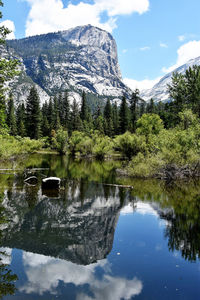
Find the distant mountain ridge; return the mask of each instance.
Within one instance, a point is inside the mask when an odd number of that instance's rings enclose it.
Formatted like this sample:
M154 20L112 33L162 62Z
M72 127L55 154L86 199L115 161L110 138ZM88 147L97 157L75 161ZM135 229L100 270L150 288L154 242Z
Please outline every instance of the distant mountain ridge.
M130 89L123 83L118 60L116 42L110 33L96 27L90 25L80 26L64 31L40 35L17 40L11 40L7 41L7 51L12 52L14 56L20 59L21 63L21 68L25 74L21 75L19 84L15 78L15 83L17 97L23 97L24 92L17 85L27 85L27 81L35 83L39 88L43 98L54 95L67 89L75 92L83 90L87 92L103 96L121 97L124 94L130 94Z
M162 77L158 83L153 86L153 88L146 90L141 91L140 96L146 101L151 100L149 99L153 98L155 102L162 101L166 101L170 99L168 91L168 85L171 84L172 73L177 72L183 74L184 74L186 70L194 65L200 65L200 56L198 57L190 60L185 64L177 68L173 71L167 74L163 77Z

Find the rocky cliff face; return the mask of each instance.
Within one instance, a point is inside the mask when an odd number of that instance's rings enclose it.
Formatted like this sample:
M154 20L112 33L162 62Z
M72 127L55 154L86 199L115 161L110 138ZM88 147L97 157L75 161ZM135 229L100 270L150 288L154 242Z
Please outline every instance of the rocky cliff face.
M169 100L168 85L171 84L171 80L173 72L177 72L183 74L184 74L186 70L194 65L200 65L200 57L198 57L189 61L185 64L174 70L174 71L169 73L162 78L161 79L152 89L145 90L141 92L141 98L142 98L147 101L151 99L152 97L156 102L161 101L165 101Z
M80 26L69 30L41 35L18 40L12 40L8 41L8 51L11 51L10 48L15 52L15 56L21 60L22 64L23 74L27 76L30 81L35 83L48 95L52 95L69 89L75 91L84 91L105 96L121 97L123 93L129 93L129 90L122 81L118 60L116 43L112 36L107 32L90 25L86 26ZM20 84L24 84L28 86L24 79L20 79ZM20 96L20 92L16 91L16 94ZM21 91L21 96L25 93ZM22 88L17 89L22 91Z

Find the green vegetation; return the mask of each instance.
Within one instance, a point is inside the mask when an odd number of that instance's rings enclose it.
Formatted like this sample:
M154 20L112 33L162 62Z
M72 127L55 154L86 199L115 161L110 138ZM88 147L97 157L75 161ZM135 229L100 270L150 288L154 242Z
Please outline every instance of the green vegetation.
M105 106L101 107L91 95L87 95L83 92L80 106L75 100L70 105L68 91L56 95L40 107L40 100L36 88L32 87L25 103L21 103L15 108L12 94L6 99L4 91L4 84L16 74L17 61L0 59L1 74L0 91L0 129L1 137L0 154L2 158L8 157L16 154L35 151L43 146L57 151L61 154L70 154L76 157L94 157L101 160L113 156L122 157L126 162L123 169L123 173L133 176L141 177L158 176L162 178L178 176L179 169L184 167L179 176L193 176L200 175L199 159L200 149L199 139L200 135L200 66L191 67L183 74L173 74L172 83L169 87L169 91L172 102L154 104L153 98L146 104L139 96L139 90L135 90L129 100L124 95L119 106L111 101L113 99L107 99ZM43 65L43 55L51 56L57 50L62 56L62 49L67 46L73 51L75 46L66 44L64 40L56 47L59 35L54 33L45 36L50 42L42 55L41 50L44 46L43 35L35 44L31 42L33 47L29 49L29 39L24 39L20 41L24 46L24 56L29 55L33 52L37 52L39 56L39 63ZM8 32L7 28L1 27L1 43L3 43ZM8 42L16 46L15 41ZM88 106L91 100L92 106Z

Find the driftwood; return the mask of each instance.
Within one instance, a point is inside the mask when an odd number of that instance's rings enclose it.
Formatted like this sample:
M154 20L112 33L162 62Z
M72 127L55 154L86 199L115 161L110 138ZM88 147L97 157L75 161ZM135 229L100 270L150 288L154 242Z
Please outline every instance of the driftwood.
M193 165L178 166L174 164L170 165L167 166L160 170L155 176L157 178L167 180L173 180L200 177L200 163L197 163Z
M116 187L127 188L133 189L133 186L128 185L124 185L112 184L103 183L103 185Z

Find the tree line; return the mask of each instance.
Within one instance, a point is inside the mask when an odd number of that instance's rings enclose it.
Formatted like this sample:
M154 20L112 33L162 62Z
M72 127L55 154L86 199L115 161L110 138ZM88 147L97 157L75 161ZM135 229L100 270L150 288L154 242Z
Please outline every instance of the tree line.
M140 98L138 88L133 92L131 98L122 97L120 105L113 103L108 98L104 107L97 106L92 113L88 102L86 93L82 91L81 102L79 105L75 99L70 105L69 96L69 92L61 93L53 97L47 102L40 106L40 98L34 85L30 90L30 92L25 104L21 102L16 108L11 93L5 109L6 113L6 123L9 129L11 135L27 136L33 139L38 139L45 136L52 136L60 127L67 131L70 137L73 131L79 131L88 133L92 130L97 130L102 134L112 137L127 132L135 133L137 122L144 113L157 114L161 119L166 129L174 128L179 122L178 113L186 109L190 109L200 117L200 66L194 66L186 70L185 74L174 73L172 77L172 81L168 88L171 101L155 103L153 98L147 103Z

